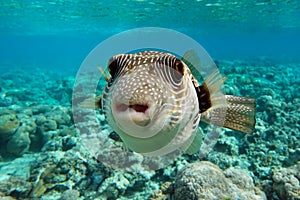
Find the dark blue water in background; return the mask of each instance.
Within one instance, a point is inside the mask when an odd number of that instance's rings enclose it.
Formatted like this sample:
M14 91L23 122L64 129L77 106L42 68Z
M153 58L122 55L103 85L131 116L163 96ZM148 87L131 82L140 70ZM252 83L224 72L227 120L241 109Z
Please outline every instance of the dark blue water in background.
M279 63L300 62L300 6L299 1L269 1L265 0L249 1L200 1L141 1L86 1L15 1L0 1L0 66L2 71L11 68L27 68L33 67L48 68L59 73L75 73L86 55L99 43L110 36L129 29L140 27L161 27L174 29L190 36L199 42L214 59L246 59L250 60L265 57Z

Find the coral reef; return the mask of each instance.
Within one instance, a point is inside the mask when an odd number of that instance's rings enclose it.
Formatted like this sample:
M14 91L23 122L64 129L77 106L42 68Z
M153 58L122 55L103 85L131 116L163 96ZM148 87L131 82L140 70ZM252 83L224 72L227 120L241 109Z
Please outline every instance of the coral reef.
M26 127L24 126L20 126L16 132L7 143L7 147L6 148L8 153L11 153L17 155L21 155L29 149L30 145L30 143L29 132L26 131Z
M91 129L100 131L102 138L108 141L107 145L112 143L122 147L122 143L107 124L101 111L96 113L97 120L89 118L88 111L82 109L78 114L81 121L74 127L73 115L70 105L74 77L61 77L54 74L37 69L31 71L11 70L0 75L0 162L0 199L41 199L45 200L72 199L159 199L182 198L189 199L184 194L191 195L190 199L197 198L215 198L265 199L263 191L268 199L275 200L286 199L290 200L299 198L300 122L300 89L299 66L294 64L276 65L264 59L250 61L217 61L218 66L227 77L225 87L227 94L251 96L257 99L257 118L256 128L253 134L247 135L225 129L220 130L220 136L213 150L204 159L212 163L200 162L197 155L190 156L184 155L179 157L175 162L160 170L150 172L138 167L139 161L96 146L89 146L86 150L82 145L82 138L79 133L91 133ZM116 155L137 163L136 170L140 173L130 173L111 168L100 162L88 153L91 149L105 155L113 161ZM82 87L82 94L73 98L79 101L86 97ZM210 128L201 124L204 133ZM88 74L86 81L90 80L94 75ZM99 87L103 88L103 83L99 83ZM201 191L208 191L204 195ZM204 185L196 184L200 182Z
M31 183L30 183L26 180L22 178L13 176L9 176L5 177L1 177L0 186L0 196L2 200L2 197L15 197L19 199L24 199L28 198L29 192L31 191L32 185Z
M60 198L60 200L74 200L78 199L78 198L80 194L77 190L67 190L63 192Z
M190 164L177 176L174 187L175 189L174 197L179 200L188 199L192 200L201 199L211 200L216 199L255 199L260 200L267 199L264 193L254 186L253 182L251 177L241 170L233 169L230 168L223 172L220 168L210 162L202 161L202 162Z
M4 143L5 142L11 138L11 137L15 132L19 126L20 122L16 116L15 112L11 110L7 109L2 109L0 112L1 117L0 120L0 141Z
M272 171L273 175L272 177L274 182L273 184L273 188L277 195L278 195L279 199L283 199L290 200L300 199L300 162L297 163L299 164L290 167L288 168L284 168L276 169Z
M161 200L170 199L174 194L174 184L171 183L173 182L167 182L163 183L160 187L160 190L155 191L154 193L150 195L149 199L152 200Z
M76 131L72 125L71 108L67 107L57 106L31 106L30 109L18 106L15 106L12 111L5 108L0 109L1 114L0 125L0 142L5 148L1 148L0 154L5 157L17 157L22 155L30 150L37 152L41 150L45 143L49 142L51 139L55 140L55 137L61 134L67 137L69 135L73 136L78 135Z

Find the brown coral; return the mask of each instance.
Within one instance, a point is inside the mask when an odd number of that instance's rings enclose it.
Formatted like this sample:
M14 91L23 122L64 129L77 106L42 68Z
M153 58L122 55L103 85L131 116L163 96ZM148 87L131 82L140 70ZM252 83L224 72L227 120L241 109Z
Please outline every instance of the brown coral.
M20 121L17 119L16 115L13 111L9 110L1 110L0 113L1 118L0 119L0 141L4 142L8 140L15 132L19 126L20 125Z

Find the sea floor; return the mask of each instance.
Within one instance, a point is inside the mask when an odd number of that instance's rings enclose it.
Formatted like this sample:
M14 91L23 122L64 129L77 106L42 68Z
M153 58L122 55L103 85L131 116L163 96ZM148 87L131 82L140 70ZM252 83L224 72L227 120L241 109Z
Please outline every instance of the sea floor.
M195 195L184 199L203 198L210 199L218 198L229 199L300 199L300 72L300 64L277 64L265 58L250 61L236 60L220 60L216 62L220 70L227 78L225 84L226 94L246 96L257 98L256 128L254 133L247 135L226 129L221 129L220 136L214 148L209 155L200 161L197 156L182 155L171 165L156 171L141 171L137 173L124 172L105 166L91 155L81 144L80 134L74 125L72 110L72 95L75 76L70 75L64 76L38 67L26 70L18 69L8 70L0 74L0 199L41 199L45 200L68 199L182 199L184 192ZM190 187L187 183L195 181L201 174L201 166L208 170L209 179L201 179L203 185ZM204 196L200 193L212 194L216 191L220 191L221 184L212 184L220 181L230 188L223 196ZM98 113L101 124L91 124L91 126L100 126L103 134L109 135L112 131L105 122L102 115ZM234 174L241 174L248 178L233 179ZM182 171L185 167L193 172ZM191 165L193 162L200 166ZM233 170L242 170L237 173Z

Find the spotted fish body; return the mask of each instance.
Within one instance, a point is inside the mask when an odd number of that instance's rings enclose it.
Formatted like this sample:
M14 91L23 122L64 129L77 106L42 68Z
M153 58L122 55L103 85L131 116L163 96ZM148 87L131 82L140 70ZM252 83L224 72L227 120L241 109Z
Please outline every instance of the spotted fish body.
M255 108L254 100L246 97L240 97L236 104L236 97L230 96L226 96L226 102L218 102L219 96L213 94L217 92L224 81L218 73L213 73L201 87L185 62L173 55L165 52L145 51L134 54L120 54L112 57L109 62L108 67L111 78L107 80L108 83L104 90L102 100L96 104L102 106L108 123L121 138L127 147L133 151L147 155L159 155L166 154L179 149L193 154L199 148L200 142L198 131L198 125L201 118L206 122L212 123L248 133L253 131ZM219 120L218 115L225 110L229 110L228 116L231 117L223 121ZM217 120L212 120L213 116Z

